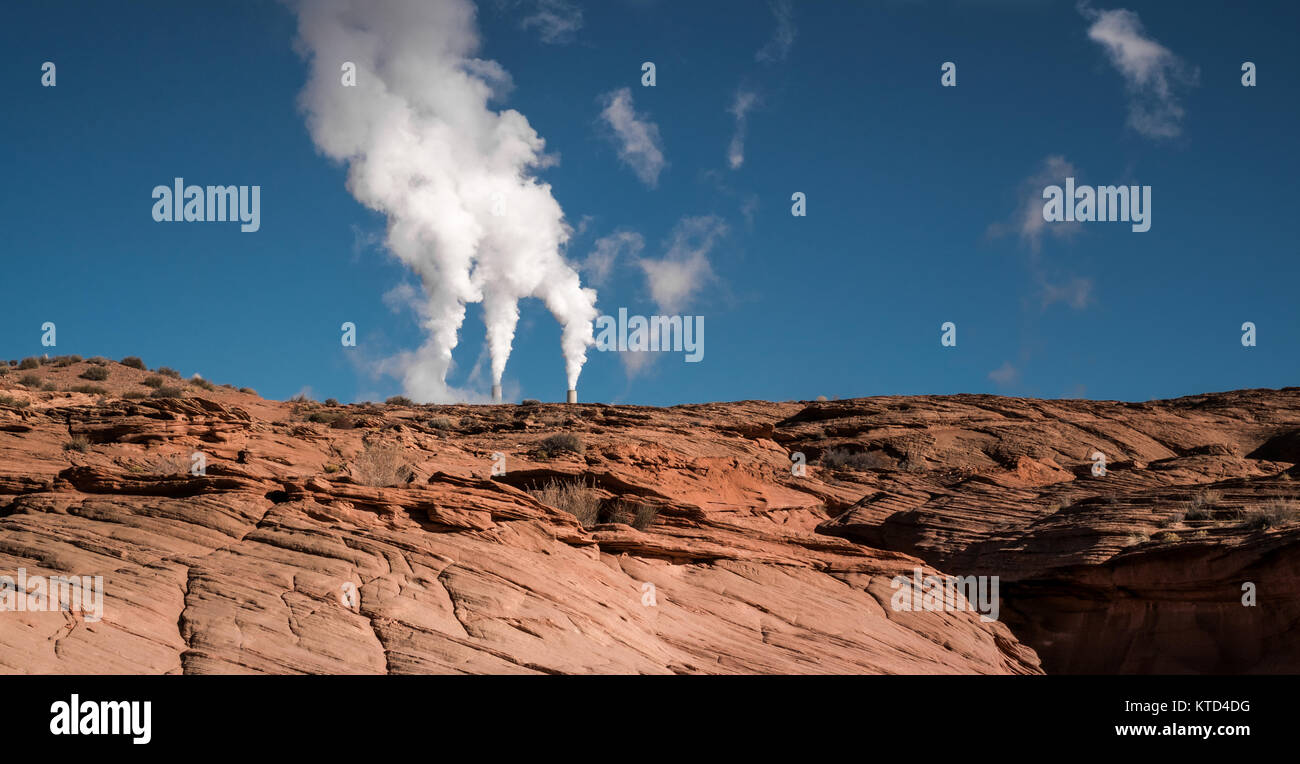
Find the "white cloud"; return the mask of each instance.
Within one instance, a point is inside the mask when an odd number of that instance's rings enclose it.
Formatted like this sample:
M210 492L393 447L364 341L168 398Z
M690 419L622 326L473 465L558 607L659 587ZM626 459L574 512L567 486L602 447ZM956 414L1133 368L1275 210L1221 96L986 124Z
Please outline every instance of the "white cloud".
M998 237L1013 233L1017 234L1023 244L1036 253L1040 250L1043 235L1049 232L1055 236L1063 236L1079 232L1081 224L1077 222L1058 222L1048 225L1042 214L1044 201L1042 197L1043 189L1049 185L1062 185L1067 177L1078 177L1074 165L1060 155L1051 155L1044 159L1038 171L1021 182L1016 209L1006 223L994 223L989 226L987 232L990 237Z
M519 24L525 29L536 28L542 41L551 44L560 44L572 41L583 24L582 10L567 0L536 0L533 12L523 18Z
M1083 309L1090 303L1093 284L1092 279L1083 277L1075 277L1063 284L1054 284L1044 281L1041 286L1042 290L1042 307L1045 308L1057 302L1063 302L1076 309Z
M735 130L728 148L728 161L731 169L739 169L744 163L744 145L748 113L758 102L758 96L755 92L743 89L737 92L731 106L728 110L735 119Z
M717 216L685 217L676 225L670 238L668 248L663 258L658 260L642 259L638 262L645 274L652 298L663 314L676 314L701 288L715 278L708 256L715 245L727 232L727 225Z
M634 170L640 180L650 187L657 186L658 177L666 164L662 143L657 125L636 113L630 88L625 87L603 95L604 108L599 116L613 131L619 145L619 157Z
M1002 366L988 373L988 378L997 384L1005 386L1013 383L1017 381L1019 377L1019 372L1008 360Z
M772 0L769 4L777 23L773 36L755 55L755 61L782 61L787 57L795 38L796 32L792 18L792 8L789 0Z
M640 254L644 247L644 239L639 233L621 230L599 239L595 242L593 250L582 264L581 269L587 274L589 282L598 286L603 285L611 274L616 260L624 254L634 257Z
M1087 31L1088 37L1104 49L1108 58L1124 78L1129 97L1128 125L1139 133L1149 138L1172 138L1180 135L1185 112L1180 102L1181 91L1195 83L1199 73L1161 44L1147 35L1137 13L1124 9L1097 11L1084 2L1078 6L1080 13L1092 23Z

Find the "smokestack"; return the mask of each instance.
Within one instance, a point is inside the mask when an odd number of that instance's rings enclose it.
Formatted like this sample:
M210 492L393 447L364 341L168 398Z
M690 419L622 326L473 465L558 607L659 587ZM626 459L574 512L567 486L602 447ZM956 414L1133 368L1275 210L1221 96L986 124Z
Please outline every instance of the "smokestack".
M491 398L494 403L500 403L502 400L502 386L499 384L493 384L491 392Z
M577 390L572 388L567 391L567 398L566 402L570 404L577 404Z

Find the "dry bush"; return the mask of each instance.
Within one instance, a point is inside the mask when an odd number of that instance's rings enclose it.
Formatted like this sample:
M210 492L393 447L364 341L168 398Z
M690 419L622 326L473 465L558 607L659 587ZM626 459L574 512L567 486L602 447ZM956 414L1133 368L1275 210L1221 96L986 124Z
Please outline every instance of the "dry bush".
M190 384L191 384L207 391L212 391L216 389L216 385L200 377L195 377L190 380Z
M539 452L544 456L548 456L567 452L582 455L585 451L585 444L578 436L571 433L558 433L545 438L539 445Z
M1246 512L1242 522L1243 526L1249 529L1260 530L1282 526L1294 522L1300 518L1300 502L1288 499L1274 499L1259 507L1254 508Z
M179 398L183 397L183 389L173 386L161 386L152 393L149 397L154 398Z
M83 452L87 451L90 445L90 441L86 436L78 434L71 437L70 440L63 444L63 449L67 451L72 451Z
M156 371L157 374L175 379L181 379L181 374L177 371L168 367L163 366L158 368Z
M39 388L42 383L42 379L39 375L30 373L21 376L19 379L19 383L30 388Z
M597 491L576 481L562 482L552 479L540 489L533 490L529 493L540 502L556 509L571 513L584 528L590 528L599 522L601 507L600 495Z
M880 451L869 451L857 453L851 452L846 449L831 449L822 454L820 461L821 466L833 470L848 470L863 471L871 469L887 469L890 465L890 459Z
M23 359L22 359L17 368L20 370L26 370L39 368L41 365L41 360L36 357L28 357Z
M405 485L413 476L413 470L405 461L402 449L396 445L369 443L354 461L352 467L354 476L363 484L380 487L389 487Z
M147 368L140 357L129 356L124 358L120 362L121 365L140 370L144 370Z
M101 381L105 380L109 377L109 373L107 369L101 366L92 366L79 374L80 378L95 381Z
M407 397L399 395L391 396L385 400L385 405L405 406L409 407L415 405L411 399Z

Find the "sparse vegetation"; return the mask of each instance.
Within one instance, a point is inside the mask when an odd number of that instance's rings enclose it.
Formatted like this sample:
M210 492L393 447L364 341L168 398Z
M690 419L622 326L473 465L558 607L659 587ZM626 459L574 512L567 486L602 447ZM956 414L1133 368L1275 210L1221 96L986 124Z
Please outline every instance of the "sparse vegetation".
M1300 502L1288 499L1276 499L1266 503L1262 506L1250 509L1244 515L1242 521L1243 527L1255 530L1262 530L1282 526L1300 520Z
M70 366L83 360L81 356L77 355L67 355L55 357L53 365L57 368L61 368Z
M316 423L332 424L344 415L339 412L329 412L315 411L306 416L306 421Z
M108 395L108 390L102 386L84 384L68 387L66 392L100 395Z
M1204 521L1212 519L1211 511L1222 499L1222 494L1217 491L1204 491L1194 496L1188 503L1182 519L1186 521Z
M0 394L0 405L13 407L16 408L25 408L30 405L28 401L18 399L8 395Z
M1179 535L1171 531L1163 531L1158 533L1153 537L1155 541L1168 542L1179 540Z
M191 384L207 391L212 391L216 389L216 385L200 377L196 376L190 380Z
M29 373L21 376L19 379L19 383L30 388L39 388L42 383L42 378L36 374Z
M128 356L120 360L121 365L140 370L144 370L147 368L140 357Z
M69 440L63 444L64 451L71 451L84 452L88 450L90 443L87 437L83 435L73 435Z
M141 384L145 386L157 389L162 387L164 385L164 381L162 377L155 375L144 378Z
M446 417L436 417L430 419L426 422L427 426L432 429L444 431L453 429L454 425L450 419Z
M257 392L253 388L249 387L240 387L238 392L251 395L257 395Z
M183 397L183 391L180 387L172 386L161 386L155 390L150 394L149 398L179 398Z
M559 433L546 437L539 445L539 453L544 457L552 456L564 453L573 453L579 455L585 454L585 444L578 436L572 433Z
M128 391L122 395L122 399L135 400L146 398L147 394L141 391Z
M540 406L541 402L536 399L523 399L520 404L522 406Z
M405 406L413 406L415 405L412 400L404 396L398 395L396 396L392 396L386 399L385 403L388 405Z
M584 528L590 528L599 522L601 503L599 492L576 481L562 482L552 479L544 487L529 491L538 501L551 507L572 514Z
M101 356L96 356L87 360L87 363L98 366L105 366L109 363L109 359Z
M37 357L28 357L21 360L17 368L20 370L26 370L39 368L41 365L41 360Z
M382 487L401 486L410 481L414 473L410 466L406 464L402 449L394 444L383 444L369 443L353 462L353 472L358 481L367 485Z
M637 500L629 501L621 500L616 502L606 521L627 524L639 530L644 530L653 524L658 515L659 507L653 503Z
M175 379L181 379L181 374L177 371L168 367L163 366L155 370L157 374Z
M324 405L329 406L338 406L340 405L338 400L334 398L328 398L324 401Z
M889 467L890 461L886 455L879 451L868 451L855 453L845 449L831 449L822 454L820 461L821 466L833 470L844 470L863 471L873 469L884 469Z
M81 373L79 378L95 381L101 381L105 380L109 377L109 373L107 369L101 366L92 366Z
M341 467L335 464L325 464L323 468L324 472L328 474L334 474L340 472Z

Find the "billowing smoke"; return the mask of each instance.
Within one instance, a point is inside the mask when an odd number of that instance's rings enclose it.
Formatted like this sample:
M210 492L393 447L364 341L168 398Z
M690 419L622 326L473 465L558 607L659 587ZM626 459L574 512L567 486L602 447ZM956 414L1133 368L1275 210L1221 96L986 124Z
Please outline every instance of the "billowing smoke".
M562 325L562 345L569 387L574 389L592 339L596 292L581 286L578 275L561 256L570 231L548 184L537 181L533 173L553 163L538 135L519 111L494 111L488 104L510 88L510 77L498 63L474 57L480 46L473 3L465 0L298 0L299 48L311 70L301 101L312 137L323 154L348 164L348 190L362 203L388 216L386 246L419 275L426 296L418 312L428 337L419 350L406 356L401 371L406 394L418 400L444 402L463 397L445 385L468 302L482 302L494 383L500 383L514 340L521 297L539 297ZM355 66L355 86L345 86L347 61Z

